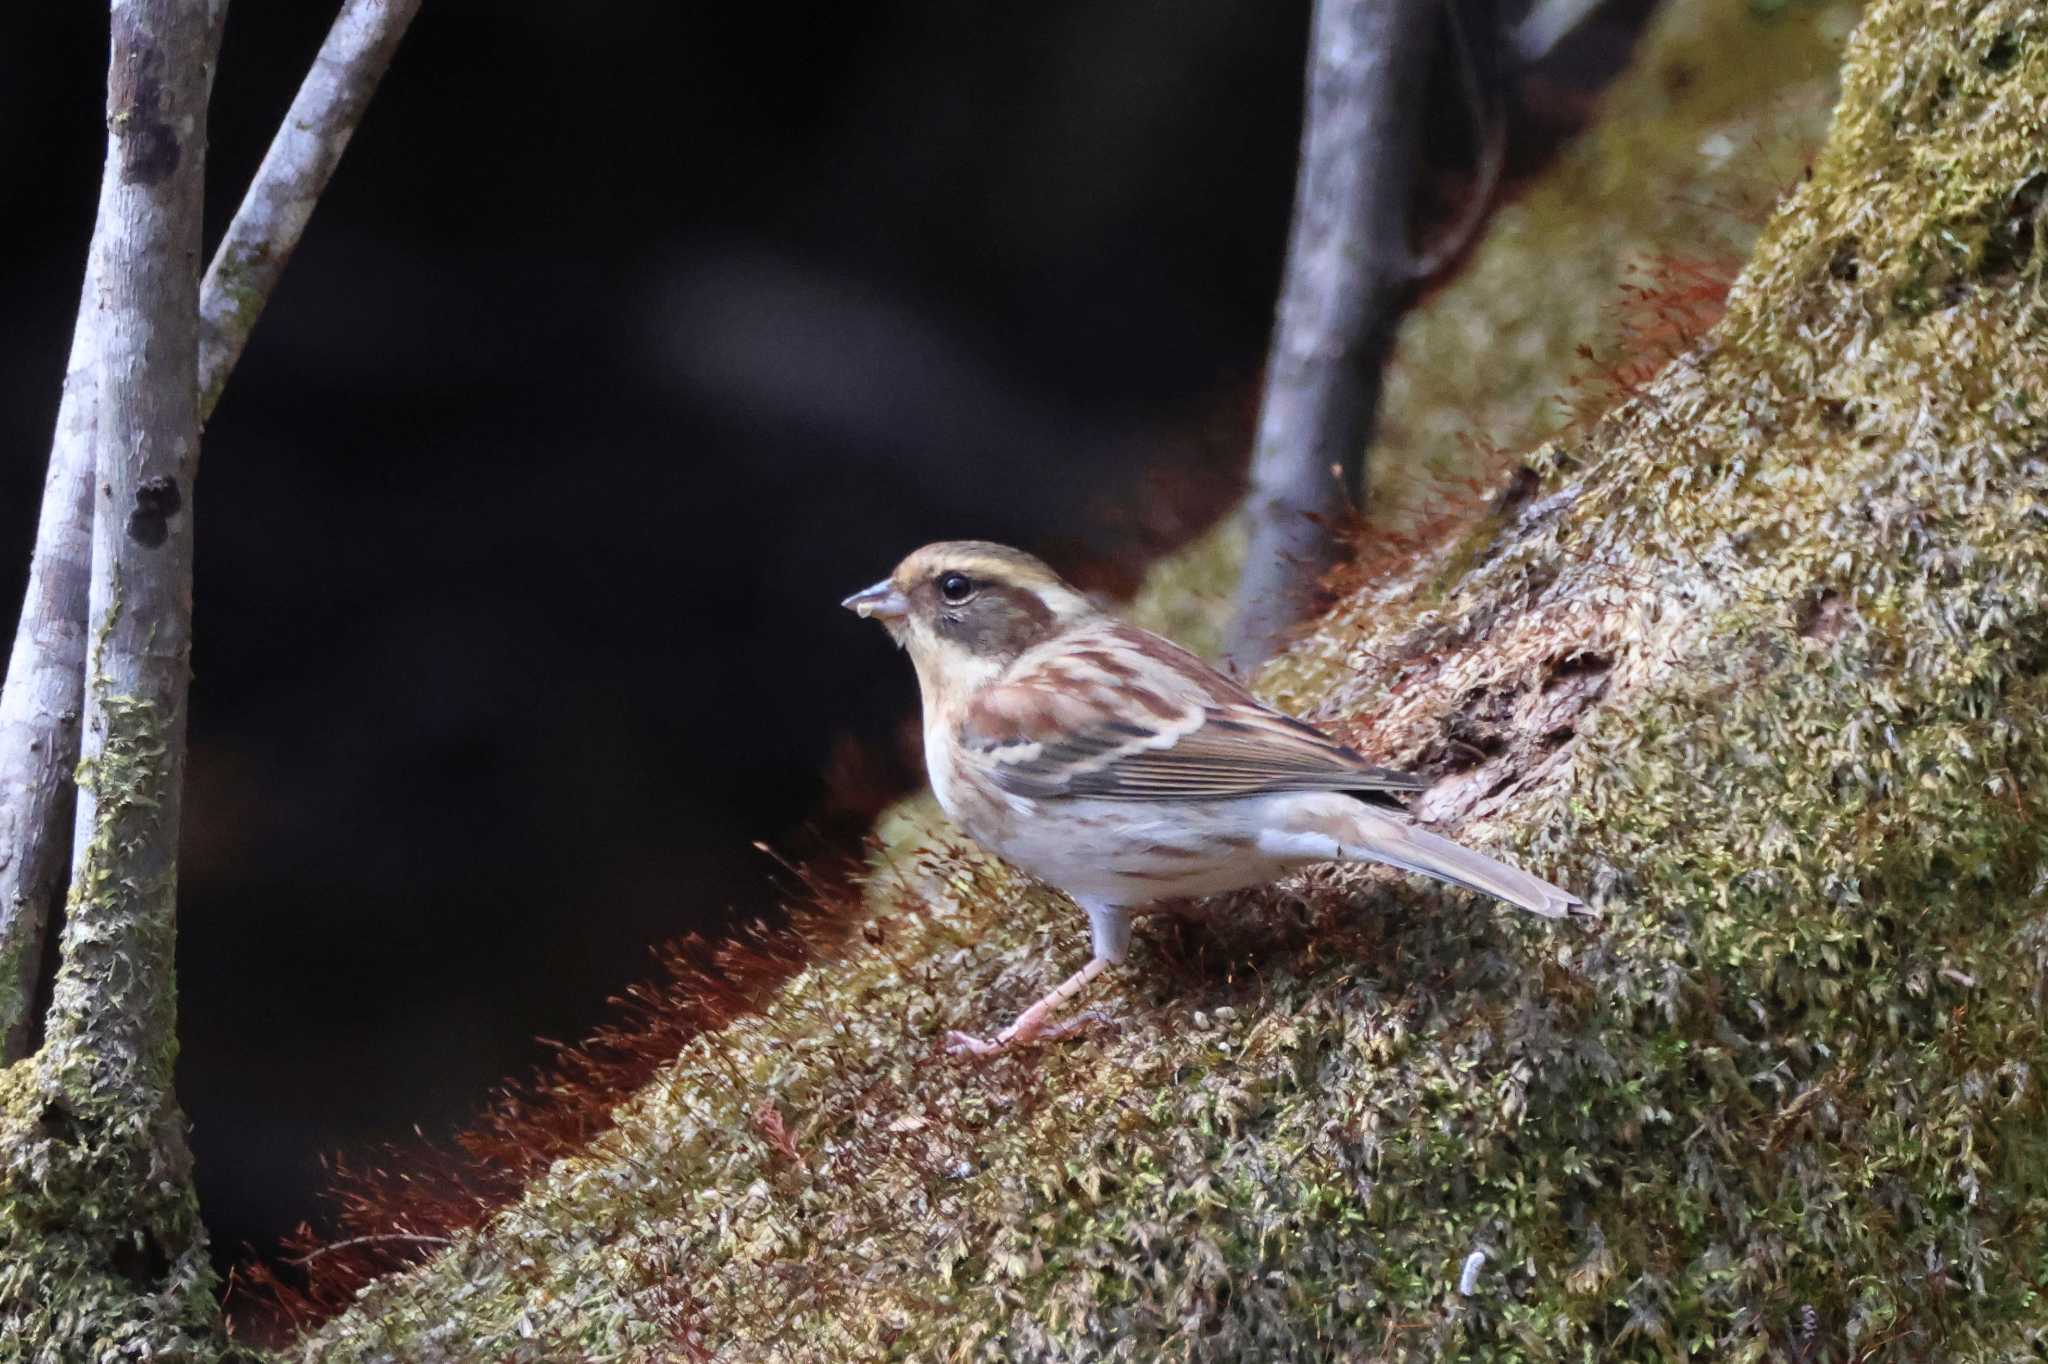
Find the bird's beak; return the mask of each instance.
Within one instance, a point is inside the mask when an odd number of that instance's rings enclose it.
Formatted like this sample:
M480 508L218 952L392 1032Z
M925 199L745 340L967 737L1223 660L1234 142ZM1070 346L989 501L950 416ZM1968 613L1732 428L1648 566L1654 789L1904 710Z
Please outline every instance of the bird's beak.
M885 580L844 599L842 606L862 617L889 620L904 618L908 612L908 602L889 580Z

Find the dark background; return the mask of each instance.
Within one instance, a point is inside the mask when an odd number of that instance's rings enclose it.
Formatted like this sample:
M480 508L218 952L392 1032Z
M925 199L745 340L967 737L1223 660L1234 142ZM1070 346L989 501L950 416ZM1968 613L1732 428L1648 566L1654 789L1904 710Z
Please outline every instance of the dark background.
M576 1039L602 1019L606 996L650 972L649 944L770 906L762 839L789 845L823 809L835 738L852 734L887 761L915 684L883 638L835 606L923 540L972 534L1024 543L1113 581L1216 500L1148 498L1147 469L1230 469L1253 394L1291 195L1304 9L1239 3L839 3L797 16L787 7L628 2L519 6L427 0L209 426L199 493L192 748L181 897L181 1095L192 1117L205 1214L222 1249L260 1246L317 1209L318 1157L459 1126L499 1080L540 1060L535 1035ZM105 13L72 4L9 7L0 22L0 183L7 265L0 273L0 601L18 602L97 186L105 71ZM233 5L211 123L209 233L224 225L334 13L331 4Z
M605 1017L605 998L650 972L650 944L772 909L768 861L750 845L846 846L861 811L910 780L913 679L879 634L835 607L924 540L979 535L1033 547L1093 586L1126 587L1147 557L1197 531L1227 500L1244 454L1291 198L1307 5L1220 0L1053 0L1025 7L919 0L784 7L597 0L575 6L427 0L208 428L198 515L197 630L181 911L181 1096L192 1117L204 1212L225 1257L319 1216L320 1157L460 1127L498 1082L543 1058L534 1037L580 1038ZM5 7L0 38L0 610L19 600L103 148L104 11L69 4ZM211 123L209 232L224 225L333 15L331 4L233 5ZM1551 89L1549 136L1582 113L1583 71ZM1626 39L1609 33L1572 59L1586 70L1611 68ZM1431 124L1444 164L1463 163L1455 108Z

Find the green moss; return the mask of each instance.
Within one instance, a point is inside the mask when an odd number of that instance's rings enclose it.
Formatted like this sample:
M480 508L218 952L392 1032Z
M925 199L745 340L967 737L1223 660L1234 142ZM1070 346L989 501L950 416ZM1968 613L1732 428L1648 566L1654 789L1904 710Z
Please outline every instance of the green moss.
M23 922L17 919L7 926L15 931L0 933L0 1037L12 1038L14 1031L28 1016L33 1002L23 983L34 979L30 958L40 958L40 939L32 941Z
M1221 655L1223 631L1244 551L1244 531L1236 517L1229 517L1148 574L1137 595L1120 611L1124 617L1172 638L1206 658L1215 659Z
M237 354L252 332L269 297L270 284L254 277L262 261L243 250L224 255L210 270L208 300L225 299L229 306L224 314L214 317L204 329L208 337L202 358L202 380L207 378L205 360L224 345L231 345ZM199 411L202 423L211 416L221 396L230 371L226 369L213 376L213 383L200 394ZM234 338L230 343L219 338Z
M1206 928L1154 923L1098 1000L1113 1020L1083 1040L977 1066L938 1052L946 1028L985 1028L1080 961L1086 935L1061 901L902 819L873 875L869 921L843 957L797 976L768 1010L694 1043L588 1155L561 1162L488 1227L418 1271L383 1282L306 1347L321 1358L1133 1359L2030 1358L2042 1345L2048 1134L2041 999L2048 994L2048 743L2048 343L2037 217L2015 223L2048 159L2048 22L2025 3L1888 3L1873 8L1851 49L1829 146L1776 218L1707 340L1583 436L1535 457L1557 496L1361 588L1261 680L1272 696L1324 716L1388 761L1423 761L1473 725L1497 742L1485 761L1438 784L1424 807L1591 895L1608 915L1604 932L1564 930L1371 869L1321 869L1223 904ZM1486 1254L1470 1297L1458 1285L1472 1252Z
M222 1357L215 1289L196 1203L191 1196L181 1117L172 1109L125 1109L107 1103L83 1114L69 1108L31 1057L0 1073L0 1348L0 1356L42 1364L109 1364L116 1360L214 1361Z
M161 707L146 698L102 694L98 704L107 732L98 753L79 763L77 789L93 801L94 828L66 908L63 962L54 990L50 1041L42 1053L44 1070L78 1108L132 1101L133 1095L169 1091L177 1049L175 1021L175 868L139 881L118 851L155 823L157 808L169 780L170 737Z
M138 879L117 874L118 852L155 821L168 777L166 721L156 703L134 697L102 695L105 741L78 778L93 798L94 829L69 906L48 1039L36 1056L10 1067L0 1079L0 1346L0 1357L51 1364L128 1360L211 1361L222 1357L213 1274L191 1179L183 1118L170 1096L175 1044L173 971L175 876Z
M1666 6L1643 42L1635 68L1603 97L1603 114L1534 186L1504 202L1487 224L1485 242L1468 266L1404 321L1388 376L1372 458L1374 534L1406 530L1439 519L1445 506L1470 501L1475 478L1491 491L1506 456L1529 450L1614 395L1617 365L1653 365L1689 347L1715 311L1711 288L1747 259L1777 197L1797 179L1824 134L1852 6L1801 3L1762 23L1735 4L1687 3Z

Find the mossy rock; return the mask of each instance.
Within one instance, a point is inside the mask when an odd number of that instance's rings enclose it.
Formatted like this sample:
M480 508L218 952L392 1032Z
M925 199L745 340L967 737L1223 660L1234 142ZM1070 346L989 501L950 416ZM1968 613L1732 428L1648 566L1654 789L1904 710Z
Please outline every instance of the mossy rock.
M2048 1132L2041 1005L2048 988L2048 746L2048 312L2041 188L2048 176L2048 18L2030 4L1893 0L1873 7L1852 41L1828 145L1767 229L1712 333L1595 427L1539 451L1537 496L1360 589L1261 680L1268 694L1343 731L1376 757L1442 772L1422 811L1590 895L1607 914L1603 931L1566 930L1375 870L1320 870L1216 905L1207 924L1155 923L1097 998L1108 1024L1035 1054L964 1064L939 1050L947 1028L984 1029L1075 965L1086 948L1079 916L1052 895L899 816L849 947L795 977L764 1011L696 1041L587 1154L559 1162L519 1203L421 1269L382 1282L304 1346L307 1359L2037 1359L2048 1270Z

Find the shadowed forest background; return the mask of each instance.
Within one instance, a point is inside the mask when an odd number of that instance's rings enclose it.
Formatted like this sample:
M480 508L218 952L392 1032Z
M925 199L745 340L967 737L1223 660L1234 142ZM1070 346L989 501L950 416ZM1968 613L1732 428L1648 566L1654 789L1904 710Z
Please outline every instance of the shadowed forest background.
M917 539L967 531L1049 543L1085 535L1110 548L1133 533L1099 510L1148 454L1184 459L1182 428L1252 377L1286 215L1300 27L1213 13L1206 90L1109 62L1080 5L1007 33L955 24L940 6L838 6L795 31L657 3L569 11L435 3L415 26L208 440L191 803L184 880L182 1075L217 1246L267 1239L307 1212L319 1154L458 1125L496 1081L536 1061L535 1034L576 1038L600 1018L605 997L649 970L648 944L769 904L755 839L783 840L821 809L834 737L880 738L908 705L906 682L835 609L838 597ZM5 565L22 572L97 179L105 16L66 6L7 20L5 180L17 191L7 295ZM302 7L249 7L232 15L215 120L211 224L222 222L332 14ZM1124 40L1168 63L1164 21ZM1088 138L1061 122L1092 101L1108 126Z
M1200 531L1236 489L1272 314L1297 151L1305 5L1066 3L995 12L936 3L845 3L807 14L629 1L565 8L434 1L407 38L207 434L180 931L181 1096L192 1117L204 1211L224 1260L319 1214L320 1158L460 1127L495 1085L603 1020L607 997L649 972L649 944L771 909L770 863L749 846L849 847L871 812L913 779L908 673L835 602L924 539L977 535L1029 545L1098 587L1128 587L1148 557ZM0 16L0 170L7 269L0 273L0 594L19 599L104 145L105 16L86 6L48 6ZM324 7L240 6L231 14L213 113L209 229L223 224L331 16ZM1511 174L1580 120L1646 7L1617 5L1517 86ZM1446 98L1431 130L1432 164L1463 165L1463 131Z

